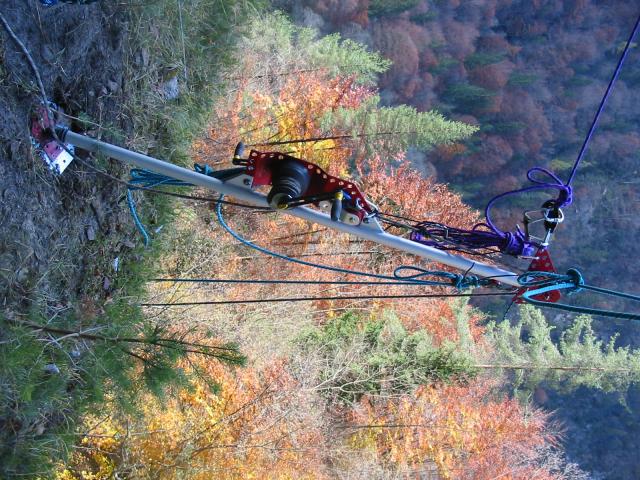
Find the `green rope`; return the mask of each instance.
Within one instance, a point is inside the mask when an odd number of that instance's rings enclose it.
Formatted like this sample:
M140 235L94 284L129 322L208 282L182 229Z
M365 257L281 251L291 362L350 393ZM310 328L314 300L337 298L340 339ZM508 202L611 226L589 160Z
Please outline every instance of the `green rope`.
M553 291L566 290L570 293L576 293L582 290L587 290L606 295L640 302L640 296L598 287L586 285L580 272L576 269L568 269L566 276L547 272L528 272L518 277L518 283L528 289L520 295L523 300L536 306L552 308L582 314L602 316L612 318L631 320L640 320L640 314L635 314L623 312L571 305L560 303L554 303L536 299L532 297Z

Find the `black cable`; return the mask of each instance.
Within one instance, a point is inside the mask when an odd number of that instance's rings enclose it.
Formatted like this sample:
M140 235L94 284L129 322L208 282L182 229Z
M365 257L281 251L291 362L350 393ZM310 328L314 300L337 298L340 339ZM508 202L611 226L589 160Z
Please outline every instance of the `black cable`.
M427 224L439 227L446 231L449 227L446 226L437 222L425 221L418 222L418 221L396 215L377 212L376 217L382 222L393 227L402 228L412 231L412 232L423 233L422 225ZM450 241L443 237L441 240L435 240L438 244L437 248L443 250L450 250L459 252L467 255L483 257L491 256L500 253L500 251L489 248L476 249L467 248L454 241ZM416 225L408 225L397 221L384 218L384 216L388 216L405 219L409 221L416 222Z
M273 211L273 209L269 207L254 206L225 200L221 200L216 197L208 197L189 195L151 188L132 184L98 168L83 160L72 152L60 141L60 145L70 154L74 157L74 160L97 173L100 174L113 181L121 184L132 190L140 190L151 193L165 195L183 199L210 202L216 204L220 203L222 204L257 210L258 211Z
M482 297L511 296L515 294L516 290L508 292L494 292L480 293L458 294L431 294L409 295L352 296L314 297L303 297L281 298L216 301L184 302L170 303L141 303L140 306L147 307L197 306L202 305L252 304L261 303L273 303L290 302L313 301L353 300L397 299L403 299L459 297Z
M377 212L377 215L380 215L395 218L406 221L415 223L416 224L420 223L420 221L406 217L399 215L389 213L385 212Z
M413 231L417 231L417 227L412 225L409 225L393 220L386 219L379 216L376 217L382 222L393 227L401 228Z
M211 279L189 278L154 278L146 281L153 282L193 283L213 283L252 284L288 284L327 285L382 285L421 286L423 287L428 286L423 283L406 281L352 281L328 281L320 280L316 281L310 280L275 280L229 279Z
M319 280L317 281L307 280L283 280L263 279L259 280L245 279L226 279L204 278L153 278L146 281L153 283L169 282L174 283L187 283L222 284L226 283L231 284L256 284L279 285L356 285L379 286L420 286L424 287L433 285L426 285L420 282L410 281L332 281ZM503 278L509 276L516 277L525 272L518 273L520 274L499 275L482 278L489 279ZM507 286L500 286L496 285L496 288L507 289L513 287Z

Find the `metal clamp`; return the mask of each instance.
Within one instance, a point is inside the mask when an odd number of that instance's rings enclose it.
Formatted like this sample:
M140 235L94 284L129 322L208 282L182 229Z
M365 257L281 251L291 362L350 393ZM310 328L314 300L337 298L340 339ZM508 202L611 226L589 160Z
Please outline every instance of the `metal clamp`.
M555 230L559 224L563 222L565 217L563 211L551 201L549 201L544 203L541 209L524 212L524 232L527 238L537 241L541 247L547 247ZM531 233L530 228L533 224L537 224L542 222L544 227L545 232L544 237L536 237ZM533 215L537 213L539 215L538 219Z

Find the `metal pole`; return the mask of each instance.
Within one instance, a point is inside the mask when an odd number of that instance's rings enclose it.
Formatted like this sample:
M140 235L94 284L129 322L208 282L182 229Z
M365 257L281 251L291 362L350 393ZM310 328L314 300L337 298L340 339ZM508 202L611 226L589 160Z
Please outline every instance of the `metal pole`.
M501 283L515 287L519 286L517 279L518 274L478 262L386 233L376 223L372 225L363 224L356 226L330 220L330 216L316 210L305 207L296 207L282 212L337 230L399 250L447 265L465 272L483 277L490 277ZM225 182L191 170L113 145L68 131L61 139L85 150L100 153L123 162L199 186L210 189L222 194L229 195L257 206L268 206L266 196L252 190L246 186Z

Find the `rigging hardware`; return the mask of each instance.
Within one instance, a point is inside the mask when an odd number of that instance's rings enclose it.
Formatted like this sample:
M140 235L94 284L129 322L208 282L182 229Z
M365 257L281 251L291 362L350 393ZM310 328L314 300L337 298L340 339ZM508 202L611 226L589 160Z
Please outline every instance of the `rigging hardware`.
M267 201L272 208L282 210L313 204L325 213L329 213L332 220L359 226L363 221L374 213L374 208L367 200L354 182L330 175L317 165L280 152L260 152L252 149L246 159L242 158L244 147L241 141L236 147L233 159L233 164L244 166L246 174L252 177L251 188L263 186L272 186L267 196Z
M530 170L527 175L530 180L537 185L501 194L490 200L485 210L487 227L505 241L499 250L517 256L527 252L532 247L519 229L515 235L509 232L503 232L492 223L489 213L493 203L500 198L513 194L529 191L550 188L558 189L558 199L551 201L556 210L556 216L545 215L545 224L547 232L543 241L548 242L561 217L560 208L571 203L572 197L571 183L583 158L598 121L640 26L639 15L612 76L566 183L562 183L557 176L545 169L537 167ZM572 269L564 276L549 272L547 279L537 280L536 275L540 273L535 271L519 276L517 282L528 289L521 295L525 301L547 307L549 302L534 300L536 296L551 291L563 290L576 291L586 289L605 294L640 301L640 297L633 295L585 285L581 275L577 270ZM143 167L154 166L154 171L183 182L198 180L188 170L173 166L149 157L101 142L81 142L82 136L77 136L80 144L89 145L95 148L84 147L90 150L110 152L113 158L129 162ZM42 123L32 131L38 139L35 143L44 149L49 142L44 143L47 135L51 134L56 143L53 148L55 152L63 150L73 158L72 145L62 143L58 138L58 129L48 111L47 97L37 68L24 44L17 38L1 14L0 19L9 34L22 50L29 61L39 86L45 112L38 121ZM386 238L376 219L372 222L375 212L370 212L366 217L374 226L376 233L382 232L378 243L396 247L459 268L470 260L454 256L447 257L437 253L436 249L417 251L396 238L396 242ZM614 312L560 304L556 308L577 312L590 313L632 319L640 319L640 315L627 314L623 312ZM556 183L546 183L535 180L529 175L535 171L541 171L551 176ZM486 277L487 266L472 262L466 271L465 276L473 270L484 270L479 275ZM234 191L217 178L211 177L219 187L222 185L226 188L216 188L221 194ZM297 207L302 212L293 215L313 221L314 217L302 207ZM69 132L67 128L61 128L59 134L64 140ZM329 226L323 217L315 217L316 222ZM345 196L336 192L334 201L342 200ZM205 185L211 188L211 182L197 182L193 185ZM358 236L370 239L368 233L363 230ZM252 183L245 177L241 182L246 186ZM339 230L355 233L349 229L333 227ZM507 277L513 274L493 276L495 277ZM111 175L101 172L114 179ZM218 202L218 212L221 206ZM516 249L521 250L519 255ZM533 289L527 287L539 287Z
M544 278L549 273L553 274L557 273L547 249L545 248L541 248L537 252L528 269L531 276L527 278L532 278L540 280ZM552 290L532 297L536 301L555 303L559 301L561 297L559 290ZM533 286L523 286L518 290L513 298L513 301L520 304L525 302L526 300L522 298L524 293L534 288Z
M31 114L30 123L30 134L32 143L38 151L42 159L51 171L60 176L73 160L73 148L72 144L60 145L51 132L56 125L56 118L50 117L57 114L59 108L54 102L48 102L48 106L41 104L37 106Z
M550 240L556 229L564 220L564 214L561 208L556 205L554 201L550 200L545 202L540 210L524 211L524 231L527 238L531 239L540 245L541 249L549 246ZM536 237L531 233L530 228L536 224L540 224L542 222L544 229L544 237ZM536 219L536 214L539 215Z
M375 216L365 219L357 225L341 221L333 221L328 214L303 205L285 210L283 212L311 222L320 224L345 233L418 256L422 258L432 260L479 277L489 277L502 284L518 287L517 274L507 270L417 243L405 238L389 234L381 228ZM188 169L82 135L63 128L55 129L61 141L73 143L77 148L99 153L132 165L194 185L203 187L247 202L260 207L269 206L266 196L251 189L245 182L253 178L245 173L225 181ZM360 204L362 209L368 208L374 213L373 208L369 202Z
M488 265L477 262L386 233L380 227L375 217L370 218L368 223L351 225L331 220L327 215L301 205L285 211L292 215L384 245L440 262L465 271L464 275L405 267L417 271L416 275L403 276L397 271L392 278L400 280L414 280L428 284L441 284L445 282L418 279L424 275L449 279L449 284L460 289L478 285L501 284L520 287L525 290L515 296L535 305L552 307L567 311L606 316L624 319L640 319L640 315L562 304L552 304L554 296L548 294L565 290L570 293L583 289L616 297L640 301L638 296L585 285L580 273L574 269L568 271L564 276L551 271L532 270L524 274L519 275ZM210 175L202 169L190 170L84 136L69 131L65 128L56 128L56 133L61 142L69 141L86 150L104 153L114 158L152 171L173 181L202 186L262 206L268 205L266 196L251 190L247 174L235 172L233 176L224 171ZM356 274L382 278L378 275L312 264L267 251L251 243L253 248L287 260L350 274ZM557 223L560 215L553 212L544 216L551 225ZM218 217L224 227L220 212L223 201L219 199L217 206ZM554 270L550 260L544 267ZM544 248L539 255L547 254ZM224 182L216 177L226 178Z

